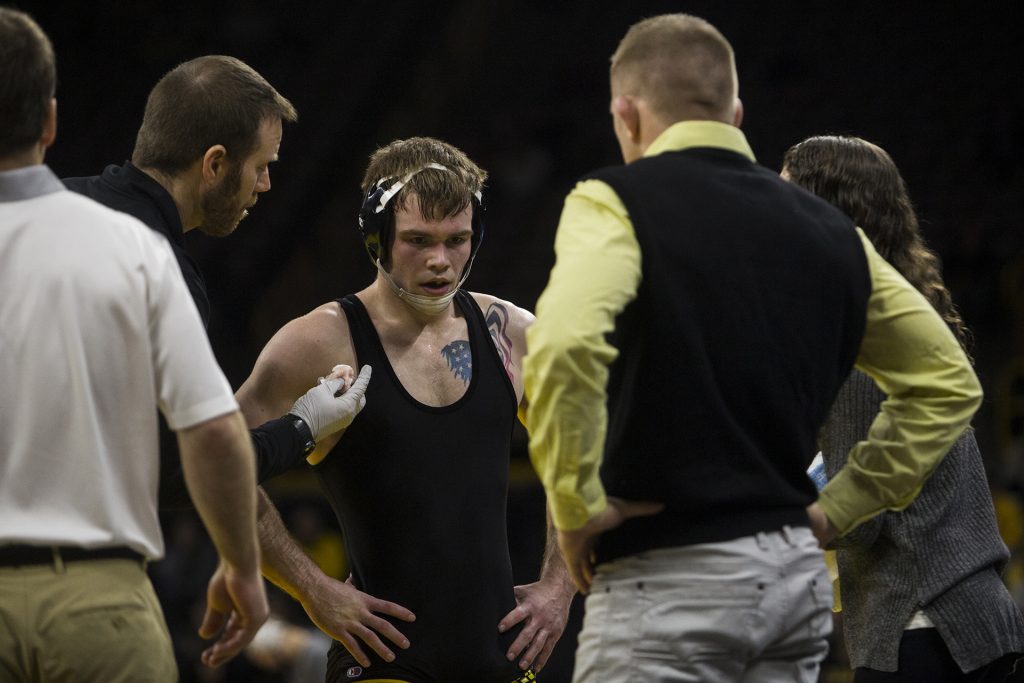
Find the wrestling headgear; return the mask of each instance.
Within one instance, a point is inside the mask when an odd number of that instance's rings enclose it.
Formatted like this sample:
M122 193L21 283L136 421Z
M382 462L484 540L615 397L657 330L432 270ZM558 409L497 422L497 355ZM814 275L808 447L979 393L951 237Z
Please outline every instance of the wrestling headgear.
M401 177L393 176L382 178L371 186L359 212L358 223L364 245L371 260L396 294L414 308L425 313L436 314L444 311L468 276L484 233L482 193L478 190L471 196L472 228L470 257L456 286L447 294L436 297L413 294L396 285L382 265L382 258L386 260L388 243L394 224L394 211L389 209L389 203L416 174L428 169L435 169L450 173L454 172L439 163L429 163Z

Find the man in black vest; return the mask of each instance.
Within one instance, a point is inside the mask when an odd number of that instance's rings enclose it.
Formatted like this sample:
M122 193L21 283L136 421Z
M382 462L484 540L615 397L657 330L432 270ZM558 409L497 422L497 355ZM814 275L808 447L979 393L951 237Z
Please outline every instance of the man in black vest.
M955 339L925 300L884 261L845 216L757 164L742 132L733 50L723 36L703 19L681 14L649 18L630 28L611 60L611 113L626 166L602 169L580 182L567 198L556 238L556 263L528 334L525 368L531 457L544 484L565 560L580 590L589 593L575 667L575 681L677 680L774 682L815 681L831 627L831 589L819 545L885 509L904 508L965 426L980 402L980 386ZM816 433L853 364L870 374L889 396L867 439L852 449L847 466L818 494L805 471L816 449Z

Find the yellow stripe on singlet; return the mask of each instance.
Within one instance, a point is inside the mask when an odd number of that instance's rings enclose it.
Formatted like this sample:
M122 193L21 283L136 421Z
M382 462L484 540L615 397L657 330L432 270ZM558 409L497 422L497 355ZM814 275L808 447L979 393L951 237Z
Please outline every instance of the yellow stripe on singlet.
M521 676L510 682L511 683L536 683L538 679L532 670L528 670ZM411 682L398 679L364 679L358 683L409 683Z

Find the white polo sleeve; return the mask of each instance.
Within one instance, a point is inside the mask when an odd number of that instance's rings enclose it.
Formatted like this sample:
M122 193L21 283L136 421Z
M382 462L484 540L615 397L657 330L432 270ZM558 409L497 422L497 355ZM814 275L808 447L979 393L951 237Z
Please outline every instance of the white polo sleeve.
M215 358L200 317L182 276L170 246L162 236L147 230L143 235L148 271L145 279L148 284L147 301L152 358L159 407L173 431L183 429L237 410L238 406L230 386Z

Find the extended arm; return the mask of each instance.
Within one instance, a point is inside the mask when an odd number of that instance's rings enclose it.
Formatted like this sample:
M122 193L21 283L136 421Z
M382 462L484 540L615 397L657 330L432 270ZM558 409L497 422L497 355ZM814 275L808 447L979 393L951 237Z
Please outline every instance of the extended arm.
M262 423L249 431L252 449L255 453L255 474L257 483L261 483L295 468L307 459L312 463L317 461L309 449L310 443L325 444L316 454L322 456L335 443L330 439L347 427L366 403L363 397L372 369L364 365L358 379L354 379L351 367L342 365L335 368L328 377L339 381L319 382L298 398L285 415ZM161 472L159 494L160 510L187 509L193 505L184 482L179 453L170 447L161 450ZM334 395L340 390L342 395Z

